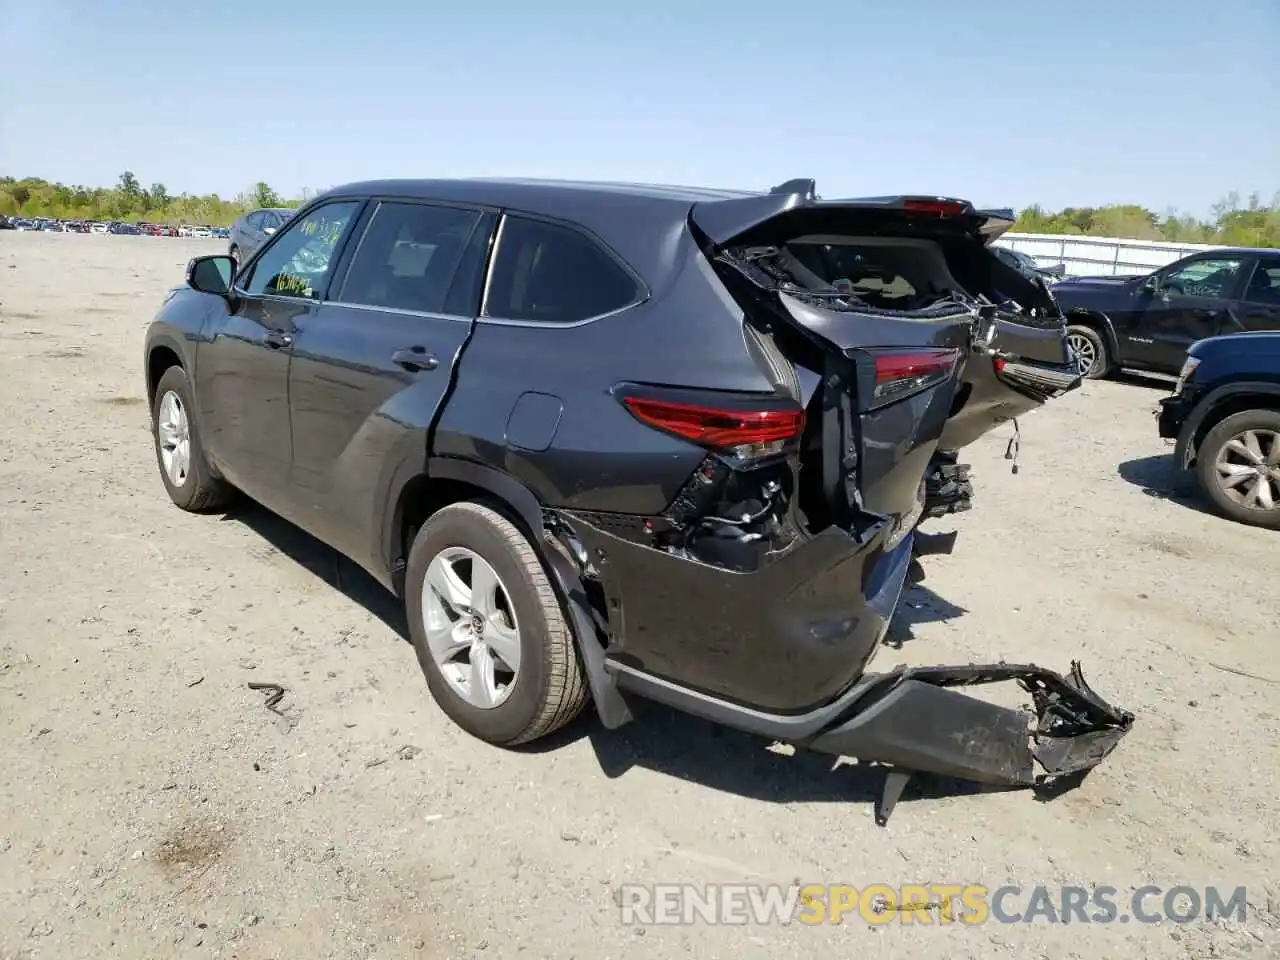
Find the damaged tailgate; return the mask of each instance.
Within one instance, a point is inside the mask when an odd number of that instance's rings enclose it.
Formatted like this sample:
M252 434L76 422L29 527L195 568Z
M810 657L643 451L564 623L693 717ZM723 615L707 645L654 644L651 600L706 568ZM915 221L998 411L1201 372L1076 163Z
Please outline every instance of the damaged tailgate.
M964 356L960 386L938 447L957 451L998 425L1078 386L1081 380L1069 357L1064 319L1047 285L1010 267L990 251L989 244L1012 225L1011 210L977 210L965 201L932 197L892 197L821 202L810 193L784 193L806 183L793 181L770 194L722 203L695 205L690 219L710 243L710 253L726 283L746 302L752 298L751 288L773 291L774 301L760 300L757 314L793 328L820 350L833 349L851 358L867 347L891 344L959 348ZM800 356L798 362L825 373L825 366Z

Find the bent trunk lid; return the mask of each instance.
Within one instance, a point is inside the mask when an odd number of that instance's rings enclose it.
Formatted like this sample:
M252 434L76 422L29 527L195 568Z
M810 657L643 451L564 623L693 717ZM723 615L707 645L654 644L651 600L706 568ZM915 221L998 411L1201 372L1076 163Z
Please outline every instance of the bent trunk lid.
M823 488L836 513L850 516L864 509L908 523L919 507L918 484L935 449L957 450L998 425L1039 405L1049 392L998 375L997 361L1067 366L1065 325L1053 296L1042 280L1025 276L990 252L989 243L1013 225L1011 210L978 210L965 201L931 197L899 197L822 201L803 191L694 204L689 221L720 276L755 327L769 331L787 359L821 376ZM901 348L958 349L961 359L958 376L923 393L904 409L869 409L864 389L870 351Z

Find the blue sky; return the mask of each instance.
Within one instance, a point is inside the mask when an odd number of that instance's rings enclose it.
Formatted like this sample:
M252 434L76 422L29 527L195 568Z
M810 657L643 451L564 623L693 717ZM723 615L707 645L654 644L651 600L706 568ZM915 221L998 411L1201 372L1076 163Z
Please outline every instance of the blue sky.
M458 3L375 0L220 0L200 4L134 0L0 0L0 173L106 186L124 169L177 191L235 193L261 178L287 194L380 176L530 175L760 188L797 176L814 177L825 196L917 192L959 195L987 205L1138 203L1202 213L1229 191L1280 191L1280 0L1074 0L1050 3L1033 0L842 0L802 3L652 0L648 3L486 0Z

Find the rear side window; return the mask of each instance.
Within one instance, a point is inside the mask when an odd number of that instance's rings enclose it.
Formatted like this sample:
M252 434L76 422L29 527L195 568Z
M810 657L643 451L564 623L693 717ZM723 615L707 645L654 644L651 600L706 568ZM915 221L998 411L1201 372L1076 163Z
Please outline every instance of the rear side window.
M508 216L502 227L491 275L485 313L490 318L564 324L579 322L612 312L637 302L642 294L635 279L600 244L580 231L562 225L516 216Z
M358 246L337 301L438 314L443 311L449 288L480 214L476 211L453 207L385 201L379 204Z
M384 201L377 208L359 244L337 300L349 303L434 313L443 312L451 282L481 214L477 211L459 208Z
M1280 307L1280 258L1265 257L1259 260L1245 292L1246 300L1271 306Z

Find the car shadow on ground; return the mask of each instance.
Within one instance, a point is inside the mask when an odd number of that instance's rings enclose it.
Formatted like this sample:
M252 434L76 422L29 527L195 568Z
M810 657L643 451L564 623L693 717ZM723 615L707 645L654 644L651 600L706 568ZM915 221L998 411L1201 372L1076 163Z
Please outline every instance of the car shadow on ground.
M886 766L856 763L827 754L782 745L651 702L633 702L635 721L617 730L606 730L589 710L566 729L525 749L547 750L583 737L588 739L603 774L612 780L639 768L740 797L777 804L806 803L876 803L884 792ZM984 793L1002 790L963 780L923 774L912 777L901 798L902 803Z
M402 603L365 571L351 561L301 529L246 498L240 498L221 518L241 523L252 530L278 551L364 608L408 642L409 635Z
M875 803L883 792L886 770L882 766L853 764L825 754L804 750L781 752L765 739L700 719L653 702L631 700L636 720L616 731L604 728L590 705L566 728L518 749L533 753L551 752L583 739L588 739L604 775L613 780L638 767L713 789L772 803L825 802ZM241 500L224 514L223 519L244 524L275 549L367 610L407 642L409 635L402 604L366 572L306 532L251 501ZM914 625L951 619L967 612L921 585L907 587L885 642L896 647L911 639ZM950 778L919 774L908 783L900 802L992 792L994 788Z
M1171 393L1176 381L1175 377L1141 371L1123 370L1113 374L1110 378L1114 382L1156 390L1165 393Z
M883 643L895 649L901 649L906 643L916 639L913 627L923 624L949 621L967 613L966 609L950 602L922 584L906 586Z
M1150 456L1124 461L1118 465L1117 472L1122 479L1136 486L1147 496L1167 501L1201 513L1207 512L1193 473L1176 469L1172 453Z

